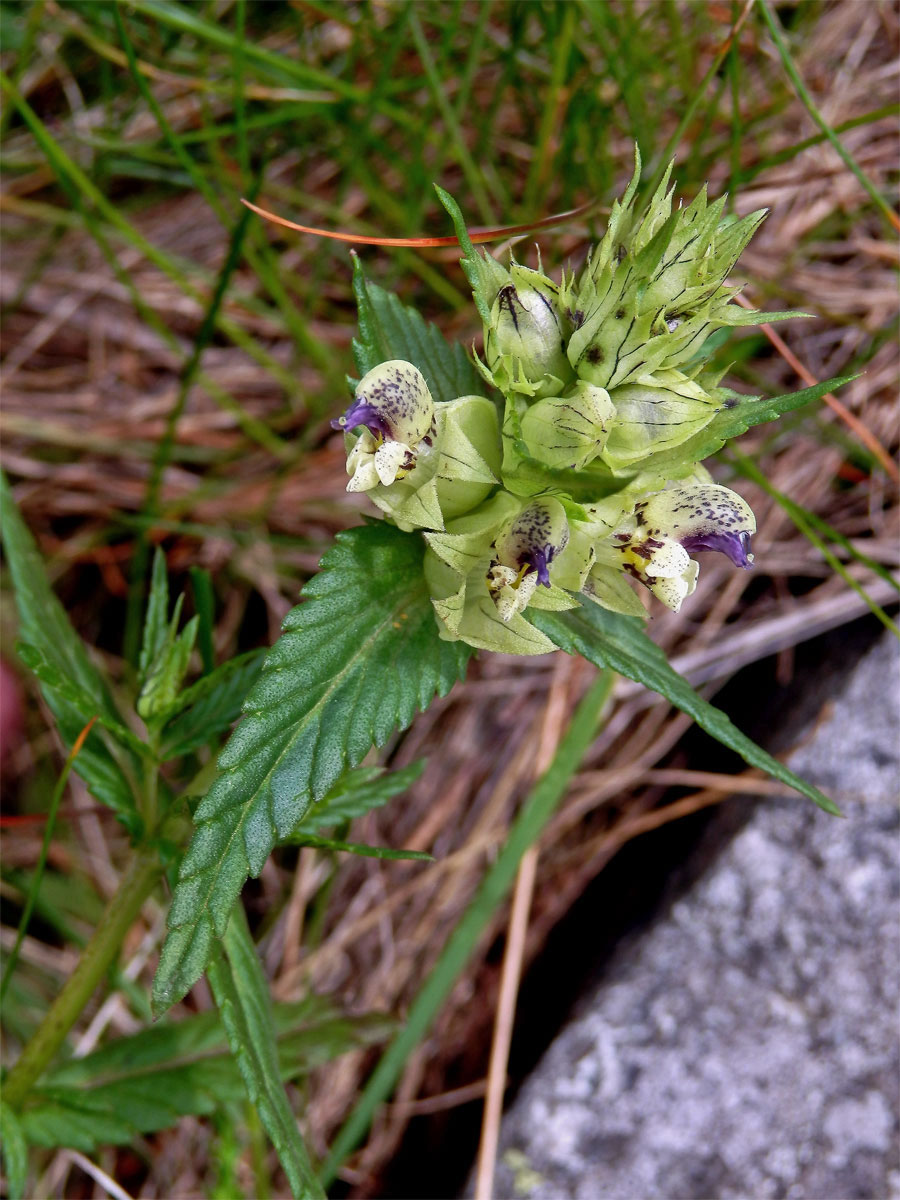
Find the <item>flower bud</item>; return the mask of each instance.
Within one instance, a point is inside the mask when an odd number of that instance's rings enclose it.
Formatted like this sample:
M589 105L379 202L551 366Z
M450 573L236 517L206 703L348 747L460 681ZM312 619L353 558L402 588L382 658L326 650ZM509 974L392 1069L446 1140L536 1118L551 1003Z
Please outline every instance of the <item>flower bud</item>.
M487 373L494 385L506 394L512 390L533 398L558 394L575 376L566 355L566 341L570 326L559 309L559 288L541 272L513 263L510 269L510 282L500 288L492 307L490 323L485 330L485 356Z
M695 380L676 370L665 370L643 376L635 383L616 388L609 394L616 413L609 435L602 452L603 461L615 471L633 468L654 453L671 450L682 444L705 427L722 407L722 394L715 388L709 393Z
M579 380L567 396L541 399L528 406L521 419L521 436L530 454L553 469L581 470L597 457L604 448L615 418L615 408L606 390Z

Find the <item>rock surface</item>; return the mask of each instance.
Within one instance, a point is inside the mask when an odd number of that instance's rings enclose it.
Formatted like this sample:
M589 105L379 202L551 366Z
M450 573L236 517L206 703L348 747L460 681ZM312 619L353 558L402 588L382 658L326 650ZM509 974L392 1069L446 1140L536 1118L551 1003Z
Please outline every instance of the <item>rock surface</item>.
M834 699L833 710L789 763L837 800L847 820L833 819L802 800L764 801L706 874L649 929L617 952L596 989L552 1046L504 1119L494 1196L552 1200L699 1200L706 1197L779 1197L833 1200L900 1197L898 1015L900 988L900 896L898 793L900 774L900 646L888 636L870 649Z

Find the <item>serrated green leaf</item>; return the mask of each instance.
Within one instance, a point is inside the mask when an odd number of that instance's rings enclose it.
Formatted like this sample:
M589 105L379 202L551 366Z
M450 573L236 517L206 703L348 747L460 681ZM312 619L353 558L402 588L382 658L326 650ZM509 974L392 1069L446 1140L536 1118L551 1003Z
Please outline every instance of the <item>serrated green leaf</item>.
M432 856L423 852L375 846L370 844L352 843L305 833L301 831L284 839L284 844L288 844L351 853L358 856L388 860L434 861Z
M245 718L232 735L219 759L220 775L195 813L196 832L184 859L169 915L169 928L154 986L155 1009L163 1011L184 995L202 973L217 937L222 936L235 900L248 874L258 875L276 840L291 833L308 810L325 796L347 766L357 766L372 745L383 745L395 728L405 728L436 694L445 694L462 673L471 650L462 643L441 642L423 575L421 538L380 522L338 534L337 544L324 556L319 574L304 587L302 602L285 618L283 634L266 658L260 677L244 703Z
M91 1151L99 1144L130 1143L136 1136L169 1127L186 1115L207 1115L223 1104L243 1100L247 1091L217 1012L205 1012L178 1022L162 1023L128 1037L119 1038L89 1055L69 1061L53 1071L31 1095L21 1120L33 1144L51 1148L65 1145ZM347 1051L383 1041L395 1031L397 1023L378 1014L347 1018L337 1013L326 999L311 997L299 1003L275 1005L272 1012L276 1032L280 1080L296 1079Z
M676 475L687 466L703 460L719 451L726 442L744 433L751 427L774 420L789 412L803 407L840 388L858 376L848 376L835 378L805 389L767 399L734 395L732 405L721 410L704 429L674 449L650 456L640 463L641 470L660 475Z
M148 599L139 658L138 678L139 686L143 688L149 675L151 668L164 646L168 629L168 612L169 596L167 567L165 555L161 547L157 546L154 553L150 591Z
M280 1078L274 1025L267 983L241 907L236 905L223 938L223 951L210 962L208 977L231 1048L243 1077L249 1099L256 1109L277 1153L295 1198L324 1198L325 1194L315 1175Z
M448 402L461 396L485 394L485 384L475 369L461 344L449 344L434 325L426 322L415 309L404 305L396 296L366 279L360 262L357 257L354 261L353 287L358 309L359 335L353 343L355 361L361 376L389 359L403 359L413 363L424 375L434 400Z
M162 735L162 752L164 761L179 757L209 743L232 724L240 715L242 703L258 676L262 667L265 651L261 649L248 652L226 662L185 690L177 698L177 715L170 717Z
M388 800L406 790L421 776L425 766L425 760L421 759L395 771L386 771L381 767L360 767L347 771L310 814L301 821L296 833L301 833L306 830L315 831L335 825L362 815L371 810L383 806Z
M647 635L639 618L626 617L585 600L579 608L560 612L534 611L532 622L567 653L581 655L600 667L607 667L656 691L694 719L709 734L739 754L749 765L757 767L806 796L832 815L842 815L833 801L775 759L734 726L726 714L703 699L684 678L671 667L663 651Z
M92 705L92 699L79 685L60 673L56 666L48 661L39 649L24 641L19 641L16 648L19 658L40 681L49 686L82 715L85 724L95 714L99 724L116 738L120 744L142 757L152 757L152 752L131 730L102 712L94 713Z
M90 711L85 716L80 708L45 683L41 690L66 745L71 746L92 715L101 716L120 726L124 724L103 678L89 658L84 645L71 626L62 605L50 588L37 548L14 503L5 476L0 471L0 511L4 547L15 594L22 640L33 646L60 676L69 680L90 699ZM96 726L89 735L76 760L75 769L97 799L124 815L136 813L134 788L141 777L141 762L131 750L107 744Z
M27 1180L27 1141L19 1117L7 1104L0 1102L0 1138L10 1200L22 1200Z

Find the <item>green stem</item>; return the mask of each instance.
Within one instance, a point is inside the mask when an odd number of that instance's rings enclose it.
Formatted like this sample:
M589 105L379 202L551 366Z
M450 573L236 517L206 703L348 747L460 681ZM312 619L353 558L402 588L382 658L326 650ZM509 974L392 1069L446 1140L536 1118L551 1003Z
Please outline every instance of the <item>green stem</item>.
M9 1074L4 1085L4 1101L14 1109L20 1108L27 1094L51 1061L115 958L130 927L162 874L162 868L156 855L138 851L123 877L118 890L107 906L77 966Z

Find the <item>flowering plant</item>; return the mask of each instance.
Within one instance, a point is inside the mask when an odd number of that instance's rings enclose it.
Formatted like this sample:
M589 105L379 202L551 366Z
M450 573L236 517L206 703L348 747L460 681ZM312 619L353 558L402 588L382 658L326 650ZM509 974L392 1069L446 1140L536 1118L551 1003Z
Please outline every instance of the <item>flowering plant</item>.
M386 517L341 534L284 625L243 705L244 715L218 759L219 774L193 813L194 837L180 864L153 999L161 1011L182 997L205 969L247 876L259 874L274 844L295 838L345 772L453 685L476 648L530 655L561 648L656 689L745 759L835 812L833 803L758 747L676 673L643 630L644 609L627 580L634 577L674 609L694 589L699 568L690 555L704 549L721 550L740 566L749 565L753 515L740 496L712 482L701 461L745 429L817 399L840 380L769 400L735 395L706 366L705 341L715 330L756 321L731 302L737 290L723 281L764 214L730 222L703 192L689 207L673 210L667 175L643 216L633 211L641 164L638 156L633 179L580 276L550 277L475 251L456 203L438 188L455 227L475 302L485 325L485 357L480 363L367 278L355 258L354 287L360 321L354 352L359 375L351 405L336 424L345 433L350 492L364 492Z
M635 583L676 612L698 584L698 552L717 551L748 568L755 517L740 495L714 482L702 462L738 433L819 398L843 379L768 400L736 395L709 364L713 334L758 319L738 306L727 276L764 214L732 220L704 192L685 208L674 208L668 173L644 212L636 211L639 158L632 179L580 273L550 274L475 251L454 200L438 192L454 223L484 331L483 354L470 356L353 267L359 322L352 404L334 423L345 435L349 492L364 494L384 516L338 535L262 663L256 651L214 666L209 603L180 630L181 599L170 616L165 558L157 551L128 716L68 622L1 475L4 546L19 608L22 660L35 672L75 769L99 801L113 809L134 843L134 859L76 968L5 1080L0 1119L15 1196L24 1193L26 1143L87 1145L82 1113L88 1103L112 1141L162 1127L173 1118L165 1096L150 1104L143 1080L108 1086L106 1053L52 1068L67 1033L112 962L132 920L166 873L175 884L152 999L157 1014L175 1004L206 972L239 1073L297 1196L318 1197L392 1086L405 1055L422 1035L442 998L440 987L426 987L316 1177L279 1078L276 1026L264 974L238 899L247 876L258 876L274 846L289 844L389 858L428 855L335 840L341 825L404 789L410 774L359 767L364 757L452 687L475 650L535 655L559 648L601 668L483 883L484 905L476 898L445 949L447 981L475 944L489 912L507 890L526 846L537 838L591 741L616 673L657 690L746 760L835 813L831 801L757 746L678 675L643 630L646 612ZM189 763L231 726L244 713L223 747L181 791L161 772L168 762ZM201 677L185 687L196 644L204 661ZM161 1025L155 1053L170 1054L169 1032ZM112 1055L144 1055L123 1039ZM193 1045L196 1026L181 1022L185 1044ZM27 907L12 956L13 965L29 918Z
M710 369L711 335L720 329L754 322L757 316L733 303L739 290L725 279L766 214L761 210L738 220L723 218L724 199L709 203L705 189L686 207L673 208L670 167L643 214L634 211L641 164L638 155L633 178L580 273L564 271L560 280L512 261L508 269L471 245L456 205L442 192L466 253L463 260L484 325L484 358L474 355L482 389L498 400L472 394L435 401L425 373L413 362L397 357L371 365L358 382L351 407L334 425L347 433L349 491L364 492L400 529L421 531L425 544L424 572L442 639L483 649L530 655L551 651L557 643L533 623L534 613L577 609L582 595L610 612L644 618L646 609L627 581L634 578L675 612L698 584L697 551L720 551L739 567L750 567L754 515L740 495L714 482L701 462L738 427L777 414L719 385L721 373ZM768 321L800 315L788 312L765 315ZM363 348L357 348L362 367L371 361Z

